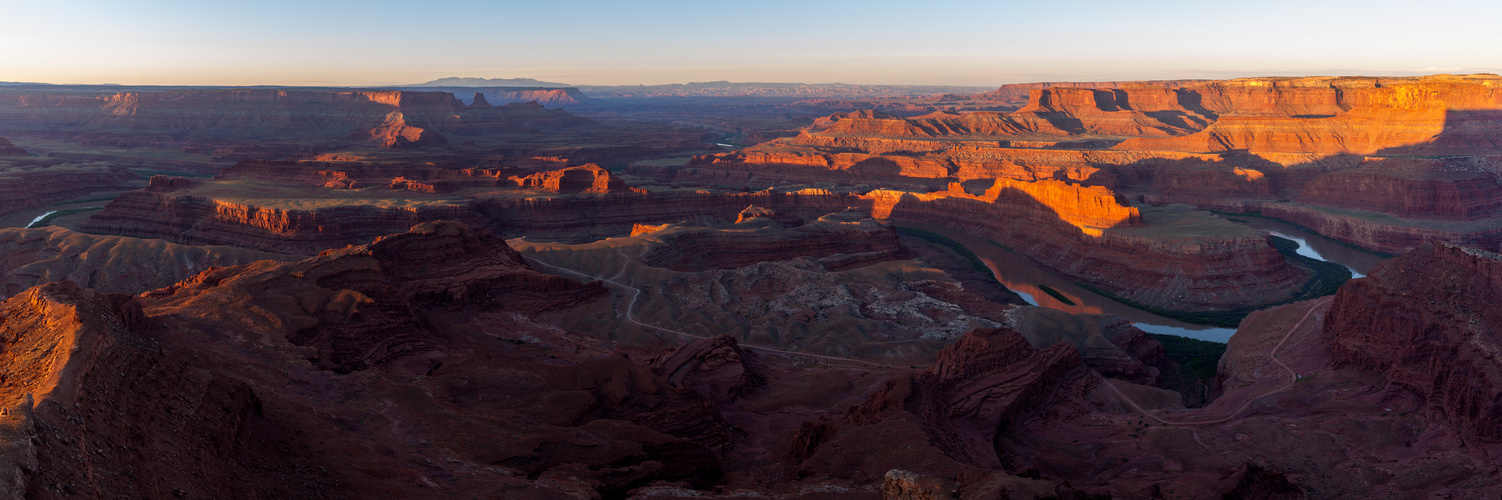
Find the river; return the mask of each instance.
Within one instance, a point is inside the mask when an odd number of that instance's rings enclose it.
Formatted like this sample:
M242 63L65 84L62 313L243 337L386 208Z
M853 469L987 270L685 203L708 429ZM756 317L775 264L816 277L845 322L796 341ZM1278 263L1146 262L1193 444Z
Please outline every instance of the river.
M1229 215L1224 217L1235 222L1240 222L1255 228L1267 231L1273 235L1293 240L1301 244L1297 252L1302 255L1320 260L1342 264L1352 271L1354 278L1364 277L1374 266L1388 258L1376 254L1353 248L1335 240L1302 229L1292 224L1273 219L1251 216Z
M1160 316L1129 306L1082 288L1038 266L1025 257L1008 251L987 240L948 228L903 222L898 222L899 226L931 231L956 241L972 251L989 268L1000 282L1021 296L1031 305L1051 308L1072 313L1121 315L1127 317L1138 328L1151 333L1175 335L1225 344L1234 333L1235 329L1198 325ZM1299 253L1316 259L1336 262L1347 266L1359 277L1384 258L1376 255L1346 247L1334 241L1275 220L1255 217L1234 217L1239 221L1301 243ZM1075 304L1065 303L1044 292L1040 286L1050 287Z

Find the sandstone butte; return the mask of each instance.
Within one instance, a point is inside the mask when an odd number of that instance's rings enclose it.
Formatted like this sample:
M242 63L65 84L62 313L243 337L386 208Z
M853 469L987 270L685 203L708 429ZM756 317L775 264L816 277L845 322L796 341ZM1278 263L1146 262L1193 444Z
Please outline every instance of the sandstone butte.
M29 156L30 154L25 150L15 145L6 138L0 137L0 156Z

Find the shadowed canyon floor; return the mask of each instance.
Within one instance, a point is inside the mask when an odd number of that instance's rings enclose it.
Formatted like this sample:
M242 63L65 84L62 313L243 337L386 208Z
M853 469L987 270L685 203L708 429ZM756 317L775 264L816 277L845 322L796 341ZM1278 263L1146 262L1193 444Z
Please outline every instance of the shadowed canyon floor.
M1478 498L1499 496L1502 246L1502 93L1493 74L1411 78L1297 78L1019 85L971 95L952 89L716 84L611 89L467 87L457 81L401 90L7 87L0 91L0 447L0 485L10 497L671 499L1322 498ZM1163 331L1223 339L1220 345L1161 335Z

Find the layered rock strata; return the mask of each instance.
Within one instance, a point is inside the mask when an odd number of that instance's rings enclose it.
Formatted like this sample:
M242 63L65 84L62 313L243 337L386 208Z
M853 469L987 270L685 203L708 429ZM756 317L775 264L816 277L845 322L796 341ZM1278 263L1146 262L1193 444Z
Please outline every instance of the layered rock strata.
M1004 459L997 455L995 441L1004 424L1048 404L1051 399L1080 398L1101 381L1081 364L1078 352L1071 345L1061 344L1042 350L1033 349L1017 332L1005 329L972 331L943 351L928 369L909 375L895 377L863 403L850 409L845 416L849 423L861 426L875 426L886 420L904 420L917 424L930 444L955 461L983 469L1000 470ZM811 460L821 459L816 453Z
M767 383L769 369L753 351L741 347L733 336L721 335L665 351L644 362L658 375L663 377L677 387L691 389L718 403L730 402L749 394Z
M168 286L210 268L246 264L260 260L294 260L298 257L225 246L184 246L161 240L84 234L58 227L52 226L32 229L15 228L0 230L0 291L7 298L37 285L66 280L101 292L133 294Z
M290 343L317 348L317 366L343 372L358 370L433 348L425 338L414 308L436 305L451 307L483 306L489 309L543 311L566 307L604 294L600 284L582 286L573 281L535 272L504 241L456 222L435 222L416 225L410 231L383 237L369 244L328 251L318 257L291 264L263 261L248 265L211 269L181 283L147 293L160 308L182 309L211 299L242 302L228 314L239 317L262 316L269 322L261 327L266 336L286 332Z
M308 255L328 248L365 243L379 236L403 231L421 222L436 220L475 220L473 212L467 205L426 205L414 207L381 207L366 205L337 206L307 210L262 207L158 190L144 190L124 193L78 226L82 231L142 238L157 238L188 245L230 245L259 250Z
M955 228L1001 243L1056 273L1087 283L1140 303L1180 310L1231 310L1288 300L1309 276L1309 272L1290 265L1263 235L1177 237L1173 235L1185 221L1158 224L1168 233L1141 222L1138 210L1118 204L1110 197L1075 196L1072 203L1056 209L1018 190L1003 188L1008 184L1001 179L984 195L971 195L961 190L924 194L873 192L876 216ZM1091 210L1097 203L1108 210ZM1060 184L1060 188L1078 191ZM1101 226L1114 220L1113 226Z
M1423 398L1427 406L1440 412L1469 439L1490 444L1502 443L1502 428L1497 425L1502 415L1502 364L1497 357L1502 351L1502 310L1496 306L1502 299L1502 254L1446 243L1432 243L1376 267L1368 277L1350 282L1339 291L1325 321L1325 334L1331 338L1331 352L1338 363L1380 373L1384 379Z
M1502 128L1502 98L1495 75L1437 76L1408 78L1320 77L1029 86L1029 100L1016 112L939 113L908 118L867 111L835 114L806 127L801 134L738 151L698 157L676 173L656 175L678 181L757 188L784 182L863 184L922 191L940 190L945 184L1002 178L1032 182L1048 179L1106 187L1117 193L1156 204L1191 203L1207 208L1237 211L1239 206L1266 206L1298 213L1299 205L1384 214L1417 222L1375 223L1357 217L1305 227L1345 225L1329 236L1390 253L1403 253L1424 237L1484 243L1501 226L1502 168L1496 161L1502 145L1494 139ZM1434 227L1424 221L1483 221L1475 227ZM1413 155L1445 155L1440 158L1417 158Z
M125 189L136 176L124 167L108 164L67 164L56 161L33 161L24 160L14 163L0 161L0 216L84 196L94 192Z
M268 481L269 468L238 459L261 450L246 439L260 418L261 402L250 385L164 355L162 348L145 334L156 327L145 317L139 304L128 296L97 293L64 281L35 287L0 304L0 338L6 354L0 364L5 377L0 392L5 413L0 419L4 471L1 487L12 497L128 496L167 497L188 495L233 496L254 492L273 496L292 495L317 489L304 478L286 477Z

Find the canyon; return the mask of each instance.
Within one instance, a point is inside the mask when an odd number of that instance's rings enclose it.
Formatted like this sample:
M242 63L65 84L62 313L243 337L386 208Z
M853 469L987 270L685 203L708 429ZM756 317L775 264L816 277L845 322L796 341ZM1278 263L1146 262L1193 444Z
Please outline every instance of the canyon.
M0 487L13 497L325 497L585 499L1405 498L1497 496L1502 388L1497 335L1502 329L1502 78L1490 74L1419 77L1323 77L1016 84L992 90L951 87L711 83L613 88L452 79L390 89L0 86L0 219L0 298ZM1169 326L1226 329L1220 344L1160 333ZM1360 268L1325 261L1332 247L1359 253Z

